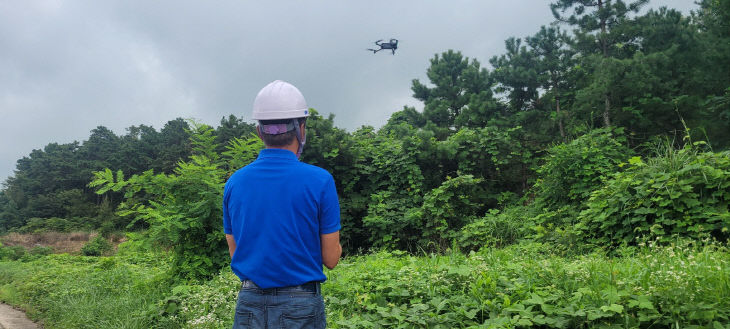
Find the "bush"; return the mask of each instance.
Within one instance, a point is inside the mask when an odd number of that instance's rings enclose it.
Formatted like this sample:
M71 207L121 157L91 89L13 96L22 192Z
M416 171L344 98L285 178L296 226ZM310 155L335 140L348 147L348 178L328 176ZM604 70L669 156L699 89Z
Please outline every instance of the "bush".
M537 203L552 208L558 207L570 204L580 204L586 201L592 192L601 186L603 182L614 172L620 168L619 164L629 158L632 153L625 145L626 141L622 134L622 129L617 129L613 132L606 129L596 129L568 143L557 145L549 149L547 158L542 166L538 170L538 179L533 190L537 196Z
M423 248L439 251L446 250L452 242L460 237L460 232L465 225L484 215L486 211L485 203L488 196L481 185L482 179L469 175L465 175L454 178L449 178L438 187L428 192L424 197L424 201L419 211L415 212L423 232L420 243Z
M102 171L94 172L94 178L88 187L99 189L95 192L100 195L111 191L116 192L123 191L125 200L118 208L118 215L134 219L127 227L133 226L138 222L144 222L150 227L146 236L153 243L172 250L174 255L172 269L176 277L183 280L194 280L210 278L228 262L228 251L223 231L221 203L226 172L223 168L225 164L215 152L215 137L211 127L194 123L191 139L193 154L187 162L180 161L172 174L154 174L152 169L126 179L122 171L113 172L107 168ZM250 152L248 144L234 144L229 155L235 156L237 147Z
M83 255L88 256L101 256L109 253L112 249L111 243L100 235L97 236L82 247L81 251Z
M351 223L343 220L343 233L363 232L370 245L365 247L381 247L407 249L414 249L414 242L421 235L421 227L408 216L410 210L419 206L421 202L424 177L417 163L416 151L404 143L395 139L391 136L371 135L370 129L360 129L356 138L359 156L352 166L356 171L357 177L349 182L343 182L349 200L343 202L343 214L355 217L359 207L367 211L362 218L362 228L357 227L357 219ZM369 202L357 202L356 200L366 201L358 196L368 196ZM353 243L362 247L362 243Z
M10 251L8 248L3 246L1 242L0 244L0 261L5 260L10 258Z
M580 232L574 227L578 220L579 211L578 207L572 205L568 205L555 209L531 209L532 212L540 212L531 216L531 221L535 225L531 227L532 233L529 237L532 240L550 245L553 253L565 256L578 255L592 252L591 247L583 242Z
M444 166L444 173L448 175L471 175L478 179L485 195L484 204L489 207L497 206L503 192L522 193L529 173L529 161L524 156L528 152L518 137L523 131L519 127L505 130L492 126L476 129L462 128L446 140L438 143L436 159L429 159L428 165L432 166L436 163L440 166Z
M678 151L667 144L659 156L642 161L638 156L631 159L629 168L624 172L617 174L591 196L587 209L580 214L580 228L590 242L600 245L616 246L622 244L633 244L641 237L669 242L676 236L683 236L701 240L709 235L720 240L728 239L730 227L730 152L719 153L707 152L700 152L696 146L688 145Z
M421 228L410 214L414 206L414 200L411 198L398 196L389 191L383 191L372 194L367 214L362 220L363 226L369 234L368 240L373 248L379 248L412 250L415 243L422 232Z
M39 256L43 256L50 255L53 251L54 250L50 247L44 246L37 246L33 248L28 252L32 255Z
M93 219L85 217L59 218L55 217L48 218L32 218L23 226L18 229L18 232L23 233L30 233L61 232L70 232L76 230L90 229L92 220Z
M25 248L21 246L4 246L0 245L0 260L10 260L12 261L20 259L25 256L27 252Z
M507 209L503 213L496 210L492 210L484 216L464 226L460 231L457 239L459 248L463 251L479 250L483 247L503 247L515 243L526 235L531 221L524 216L525 207L516 207Z

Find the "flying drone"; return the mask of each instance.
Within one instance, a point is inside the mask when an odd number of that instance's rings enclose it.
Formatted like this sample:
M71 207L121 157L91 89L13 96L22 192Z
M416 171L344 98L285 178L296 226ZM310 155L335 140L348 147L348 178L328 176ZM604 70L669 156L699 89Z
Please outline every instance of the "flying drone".
M381 48L377 49L373 49L369 48L366 50L371 51L373 51L374 54L378 52L378 51L390 49L390 51L391 49L393 56L398 46L398 40L396 39L392 39L391 38L389 42L381 42L384 40L380 39L382 40L375 41L375 44Z

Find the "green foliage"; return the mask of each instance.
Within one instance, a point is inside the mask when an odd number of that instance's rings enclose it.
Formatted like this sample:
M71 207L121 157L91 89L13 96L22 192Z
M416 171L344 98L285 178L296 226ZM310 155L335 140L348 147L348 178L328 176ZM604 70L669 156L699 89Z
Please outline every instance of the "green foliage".
M464 175L453 178L449 178L439 187L432 190L425 195L423 203L419 210L414 215L422 230L420 243L421 247L427 250L443 251L451 245L452 240L459 238L461 229L476 218L482 216L486 210L485 206L486 196L483 189L480 185L481 179L475 178L471 175Z
M493 73L481 67L479 62L452 50L434 56L426 72L430 85L413 80L413 97L425 104L422 113L410 106L394 113L380 130L365 126L351 133L334 126L332 114L325 118L312 109L307 125L308 142L301 160L326 169L335 176L342 212L342 242L347 254L375 249L392 250L344 259L325 285L328 319L335 328L385 327L392 328L517 327L564 328L591 327L723 327L729 322L728 251L722 246L697 247L699 239L726 240L730 235L730 154L701 150L690 142L681 149L667 147L654 158L638 146L687 127L702 131L715 150L727 147L730 140L730 45L728 1L704 0L690 18L675 10L661 9L633 15L647 0L594 2L557 0L550 6L556 18L577 28L570 35L551 25L526 38L508 38L504 55L492 57ZM20 260L0 263L0 299L29 306L52 327L211 328L230 327L238 279L223 267L229 264L220 211L223 183L233 172L254 160L262 146L253 126L232 115L221 120L219 129L180 119L169 121L160 132L146 125L132 126L123 137L100 125L84 143L50 144L19 160L15 172L0 191L0 231L37 232L100 228L103 236L124 228L147 230L128 234L128 241L119 246L119 257L82 258L49 255L49 248L0 247L0 260ZM99 236L84 247L84 254L104 255L107 241ZM436 254L418 258L393 249ZM692 239L684 246L669 245L680 236ZM612 249L610 256L592 253L596 247ZM601 124L618 129L590 129ZM150 253L161 248L170 255Z
M0 300L26 310L30 318L42 322L44 328L175 328L175 326L163 326L156 322L150 314L158 302L169 290L169 283L165 275L168 265L167 258L160 254L138 255L134 257L90 257L62 255L39 256L26 262L0 262Z
M227 268L214 278L199 285L180 285L172 288L172 295L160 302L158 306L161 310L157 322L175 328L205 328L214 329L231 327L233 323L233 315L235 311L235 304L240 286L240 280Z
M326 118L321 115L314 109L310 109L310 115L307 119L306 128L306 133L307 141L300 161L320 167L327 170L336 177L341 178L335 182L341 186L343 181L348 180L352 175L353 149L354 143L350 134L343 130L334 126L334 116L332 113Z
M708 140L712 142L713 147L724 149L730 148L730 87L728 87L721 96L710 96L706 102L707 110L705 115L706 121L715 124L710 124L703 126L704 130L708 136Z
M568 205L557 208L536 208L534 203L526 210L530 219L532 234L529 235L529 239L539 242L546 243L552 246L552 251L560 255L572 256L590 253L593 249L589 245L585 244L579 231L575 228L580 210L576 206Z
M551 207L558 207L569 204L580 205L587 200L593 191L599 188L606 179L614 172L619 169L619 164L629 158L632 153L625 145L626 141L620 129L614 132L604 129L597 129L566 144L559 144L549 149L545 162L538 170L538 179L535 185L534 190L539 202Z
M0 245L0 260L10 260L12 261L20 259L27 254L27 250L22 246L4 246Z
M438 158L444 167L445 175L470 175L482 179L480 183L485 193L485 204L491 207L496 206L503 193L522 193L522 189L526 182L524 180L527 173L525 169L525 162L522 156L525 151L520 141L513 137L521 131L519 127L506 130L493 127L474 129L465 128L461 129L445 141L439 142L437 146Z
M224 155L228 158L221 160L215 152L214 134L209 126L194 123L191 138L194 147L190 161L180 161L172 174L155 174L151 171L125 179L121 170L114 175L109 169L94 173L96 179L88 185L97 188L97 194L103 194L109 192L124 192L125 201L120 204L118 213L122 216L133 216L132 225L137 221L143 221L149 225L149 230L146 236L139 238L148 239L153 244L172 249L174 255L172 268L174 275L181 279L188 280L209 278L228 262L227 247L222 230L222 192L227 169L232 170L233 166L243 165L245 160L252 160L252 149L262 144L251 140L245 141L234 139L230 144L228 151Z
M32 218L23 226L17 229L18 232L25 233L40 233L52 231L59 232L70 232L76 230L86 230L91 229L90 220L89 218L82 218L78 217L72 218L60 218L52 217L50 218Z
M529 219L525 214L526 210L524 207L513 207L500 212L499 210L493 209L488 212L482 217L476 219L462 227L456 236L457 245L459 249L465 252L472 251L477 251L483 248L501 248L515 243L526 236L529 232L528 227L531 223Z
M615 325L634 327L653 325L711 325L715 322L725 323L729 314L719 305L728 305L724 299L729 292L725 288L715 291L705 288L707 283L723 285L720 271L728 265L725 252L679 247L645 249L634 256L613 260L596 254L572 260L541 254L542 244L520 246L506 250L489 250L466 257L455 255L416 258L382 253L353 259L350 267L330 273L329 283L324 288L330 324L337 328L380 327L403 328L425 327L433 328L474 327L517 327L536 326L547 328L597 327ZM703 284L686 285L687 281ZM709 256L712 260L699 258Z
M97 236L82 247L81 253L86 256L100 256L109 254L112 251L113 247L107 239L101 235L97 235Z
M29 252L32 255L41 256L45 256L49 255L53 252L52 248L44 246L37 246L32 248Z
M681 326L720 327L730 320L730 291L726 284L730 278L730 255L726 247L681 240L676 244L662 246L653 242L638 247L621 249L616 256L593 254L569 258L553 255L551 244L525 243L501 249L486 248L466 255L455 253L417 257L400 252L383 252L344 259L336 269L326 273L329 279L323 286L329 328L387 327L398 328L513 327L538 326L544 328ZM95 258L64 255L51 255L24 262L0 262L0 300L28 309L31 317L41 319L47 327L91 328L104 327L137 328L221 328L230 326L240 280L226 268L210 281L172 286L165 274L170 260L163 254L137 253L133 255Z
M507 92L509 96L510 109L517 111L521 111L526 110L532 107L538 98L538 89L540 86L540 82L538 78L538 71L537 55L522 44L522 39L511 37L506 40L505 43L507 54L499 56L495 56L490 59L490 62L495 69L491 75L499 83L496 92Z
M328 328L425 328L504 327L575 328L620 327L701 327L724 326L730 318L730 292L726 284L730 270L730 259L726 248L712 245L703 247L690 243L663 247L652 245L625 251L625 256L616 257L594 254L573 258L563 258L551 254L549 245L531 243L497 250L487 249L466 256L458 253L418 257L406 255L402 252L383 252L345 259L335 270L326 272L329 278L322 288L327 312ZM238 278L225 270L215 279L203 284L174 288L179 312L173 316L180 328L218 328L230 325L234 305L232 301L238 289Z
M397 197L393 192L387 191L383 191L372 194L368 207L368 213L362 220L364 229L369 235L369 240L371 248L380 248L410 250L414 250L416 241L421 232L418 221L408 211L417 205L410 198L404 197Z
M258 155L259 151L264 148L263 142L255 134L251 134L244 140L234 137L228 144L225 151L221 154L230 159L225 163L229 178L236 170L237 170L254 161Z
M368 239L372 246L412 249L414 239L420 231L418 224L413 222L406 215L410 209L416 207L420 204L422 193L423 176L417 163L413 150L408 148L404 143L390 136L378 135L371 135L365 130L361 130L355 137L359 156L353 165L358 174L358 180L344 182L346 191L359 191L361 196L368 196L369 202L365 204L367 211L362 220L362 227L368 235ZM363 185L366 189L359 187Z
M255 124L245 122L243 118L239 118L232 114L227 117L220 118L220 126L217 127L215 132L216 138L215 142L217 146L216 151L219 153L224 153L233 140L247 138L247 136L256 135L256 129Z
M687 144L683 149L676 149L669 144L655 157L644 160L638 157L631 158L627 170L612 176L603 187L594 192L587 204L587 209L580 214L580 227L587 236L589 242L604 246L614 246L624 244L635 244L639 238L657 239L666 244L678 236L700 239L710 236L725 241L730 234L730 153L701 152L698 145Z
M151 241L146 233L134 232L125 232L126 240L117 246L117 255L122 256L132 256L140 254L148 254L154 251L153 241Z
M388 121L381 129L381 131L389 133L396 133L396 135L403 136L403 135L396 132L400 129L398 127L405 123L407 126L419 128L424 126L426 120L423 114L417 111L414 107L404 106L403 110L392 113Z
M413 97L425 103L423 115L426 121L431 123L437 127L447 129L438 134L439 139L445 138L450 127L483 127L490 118L494 117L498 107L490 88L492 83L486 69L480 67L480 63L476 60L465 57L458 51L449 50L440 56L437 54L430 60L431 64L427 71L427 76L434 87L428 87L415 78L412 82Z

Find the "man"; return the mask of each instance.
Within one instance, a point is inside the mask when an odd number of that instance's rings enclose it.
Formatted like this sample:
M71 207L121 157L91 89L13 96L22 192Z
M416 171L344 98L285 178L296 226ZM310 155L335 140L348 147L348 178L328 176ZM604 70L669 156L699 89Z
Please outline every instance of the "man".
M257 132L266 147L254 162L235 172L229 179L224 187L223 210L224 230L229 248L232 270L242 281L232 328L326 328L325 311L319 283L326 280L322 267L334 268L342 255L339 241L340 211L333 177L326 170L297 161L305 143L305 123L309 112L304 97L298 89L289 83L277 80L264 87L258 94L253 105L253 119L258 120Z

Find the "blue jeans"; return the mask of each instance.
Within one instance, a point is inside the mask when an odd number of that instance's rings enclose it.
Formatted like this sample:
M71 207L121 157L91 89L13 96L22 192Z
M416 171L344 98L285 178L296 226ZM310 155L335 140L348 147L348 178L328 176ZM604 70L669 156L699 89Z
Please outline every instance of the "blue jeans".
M245 280L239 293L234 320L233 329L252 328L313 328L320 329L326 327L324 303L320 291L319 283L291 287L264 289L258 287L250 281Z

